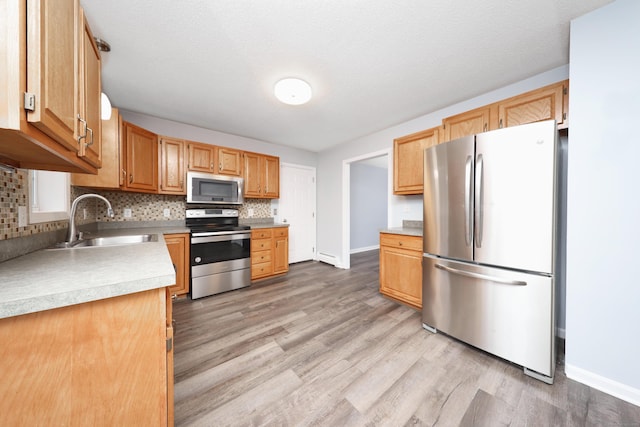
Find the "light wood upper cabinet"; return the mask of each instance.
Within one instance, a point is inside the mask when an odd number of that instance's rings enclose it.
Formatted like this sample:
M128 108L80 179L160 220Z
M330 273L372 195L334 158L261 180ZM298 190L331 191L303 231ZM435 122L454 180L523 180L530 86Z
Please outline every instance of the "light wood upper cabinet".
M27 91L35 97L33 111L28 112L28 121L71 151L80 151L77 137L80 133L78 118L78 95L80 91L78 58L82 37L78 31L80 8L78 0L51 1L43 0L27 0L27 9L28 37L27 41L28 53Z
M81 35L79 54L79 81L80 85L78 105L81 119L78 138L80 145L80 156L94 166L101 167L102 161L102 153L101 146L102 142L101 127L101 60L99 51L82 8L80 8L80 16L79 23Z
M217 161L218 165L216 173L224 175L236 176L241 177L243 170L242 151L224 147L217 147Z
M466 112L443 119L443 135L442 142L448 141L467 136L487 131L491 129L491 121L493 115L491 111L496 109L492 106L488 106Z
M93 164L85 160L78 141L79 122L77 118L80 112L79 95L81 87L79 70L86 65L80 63L83 32L79 31L80 9L78 0L48 1L44 0L2 1L2 35L0 39L0 131L0 162L21 168L93 173L97 172L95 158L89 157ZM96 63L87 64L87 69L95 69Z
M185 144L183 140L166 137L160 137L160 193L165 194L186 194L185 177L185 163L184 146Z
M125 189L140 190L147 192L158 192L158 138L156 134L127 122L123 122L123 136L125 141L126 159L126 170L127 176L125 182Z
M418 309L422 308L422 238L418 236L412 236L384 233L380 233L380 293Z
M394 194L421 194L423 190L424 149L439 144L439 128L433 128L424 131L398 138L394 140Z
M279 179L280 165L278 157L268 156L264 156L264 198L279 198Z
M190 171L198 171L202 172L215 173L216 169L216 147L208 144L193 142L188 142L188 165L187 169Z
M498 105L499 128L513 126L545 120L555 119L559 129L568 128L566 103L568 99L568 80L554 84L499 102Z
M163 236L176 273L176 284L168 288L171 295L183 295L189 293L189 273L190 267L189 244L190 234L168 234Z
M244 196L248 198L279 198L279 174L280 170L278 157L264 155L255 153L244 152L244 184L245 192Z
M111 119L102 122L102 142L101 146L102 156L102 165L97 174L85 174L75 173L71 175L71 185L80 186L93 188L118 189L124 185L124 179L126 175L121 136L122 119L117 108L112 108Z

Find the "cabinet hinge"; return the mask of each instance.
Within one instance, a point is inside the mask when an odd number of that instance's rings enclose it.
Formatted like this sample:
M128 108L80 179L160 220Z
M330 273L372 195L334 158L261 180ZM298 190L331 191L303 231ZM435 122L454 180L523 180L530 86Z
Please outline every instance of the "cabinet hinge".
M171 337L166 339L166 351L169 352L172 350L172 346L173 338Z
M565 113L567 112L563 113L563 120L566 120L567 118L567 113Z
M567 95L567 87L563 87L563 95Z
M34 94L26 92L24 94L24 109L28 111L35 111L36 105L35 106L36 101L36 97L35 94Z

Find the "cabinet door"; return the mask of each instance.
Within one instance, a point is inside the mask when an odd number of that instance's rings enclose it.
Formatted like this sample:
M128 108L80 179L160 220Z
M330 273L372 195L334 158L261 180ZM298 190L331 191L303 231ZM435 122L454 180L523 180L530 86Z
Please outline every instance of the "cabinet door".
M551 119L555 119L559 127L563 127L565 117L564 104L564 96L567 91L568 81L564 81L556 84L541 88L503 101L498 104L499 128L507 127Z
M157 135L144 129L129 123L123 123L125 138L125 143L127 156L126 161L128 177L126 184L126 189L135 189L156 192L158 191L158 148Z
M266 198L279 198L279 174L280 170L279 163L279 158L270 156L264 156L264 161L263 196Z
M173 295L183 295L189 293L189 269L190 265L189 252L189 234L169 234L164 236L165 242L173 264L176 274L176 285L169 287L169 292Z
M79 17L79 2L75 0L48 1L44 0L27 0L27 70L27 91L35 96L35 109L27 113L27 120L43 132L61 144L67 149L77 152L79 150L77 138L79 125L77 118L78 113L77 96L79 87L78 76L78 57L79 35L77 31L77 25Z
M401 248L386 246L380 246L380 292L386 295L417 308L422 308L422 253Z
M145 424L155 426L167 426L167 401L166 304L166 288L161 288L8 318L0 319L0 368L4 376L0 384L0 412L3 426L90 425L125 426Z
M217 156L218 166L217 173L226 175L242 177L242 151L221 147L217 147Z
M211 145L192 142L188 142L188 171L198 171L212 173L216 172L216 162L215 155L216 147Z
M457 139L462 137L487 131L493 129L490 123L491 117L491 111L493 106L487 106L443 119L443 130L444 134L442 142Z
M439 128L433 128L427 130L403 137L394 140L394 194L423 194L423 172L424 168L423 163L424 150L429 147L438 144L439 140Z
M164 137L160 137L160 192L164 194L186 194L185 184L184 155L184 142L183 140Z
M126 172L122 163L122 141L120 137L120 130L122 122L118 109L112 108L111 119L102 122L101 129L102 139L101 143L102 159L102 166L96 175L74 173L71 177L71 181L72 185L96 188L118 189L123 185Z
M80 151L79 156L84 158L88 163L101 168L102 161L101 106L101 61L100 54L82 8L80 8L80 16L81 46L79 50L80 55L79 74L80 87L79 94L79 115L86 123L81 122L80 135Z
M287 272L289 268L288 261L288 228L275 228L273 241L274 241L272 250L273 252L273 273L276 274Z
M244 183L245 197L262 197L262 178L263 174L262 170L263 160L261 155L245 152L244 155Z

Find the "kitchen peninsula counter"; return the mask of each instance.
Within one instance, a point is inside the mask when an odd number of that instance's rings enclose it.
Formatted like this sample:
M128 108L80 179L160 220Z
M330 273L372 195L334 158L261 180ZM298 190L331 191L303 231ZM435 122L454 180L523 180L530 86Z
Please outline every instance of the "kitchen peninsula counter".
M64 249L44 249L0 263L0 319L130 294L173 285L176 279L174 269L162 235L166 233L189 232L183 227L150 227L103 230L86 234L85 238L120 235L149 234L158 234L158 241L126 245Z

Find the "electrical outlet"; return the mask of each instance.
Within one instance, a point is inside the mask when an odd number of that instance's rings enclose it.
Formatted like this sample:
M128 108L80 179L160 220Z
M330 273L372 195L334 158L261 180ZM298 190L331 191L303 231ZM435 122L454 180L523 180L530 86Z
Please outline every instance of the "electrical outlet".
M248 215L249 217L253 217L254 215L254 209L252 208L248 208Z
M126 218L131 218L132 214L132 210L129 208L124 208L123 212L123 216Z
M277 208L273 208L273 216L277 216L278 212L278 209Z
M163 211L163 216L166 218L170 218L171 214L171 213L169 208L165 208Z

